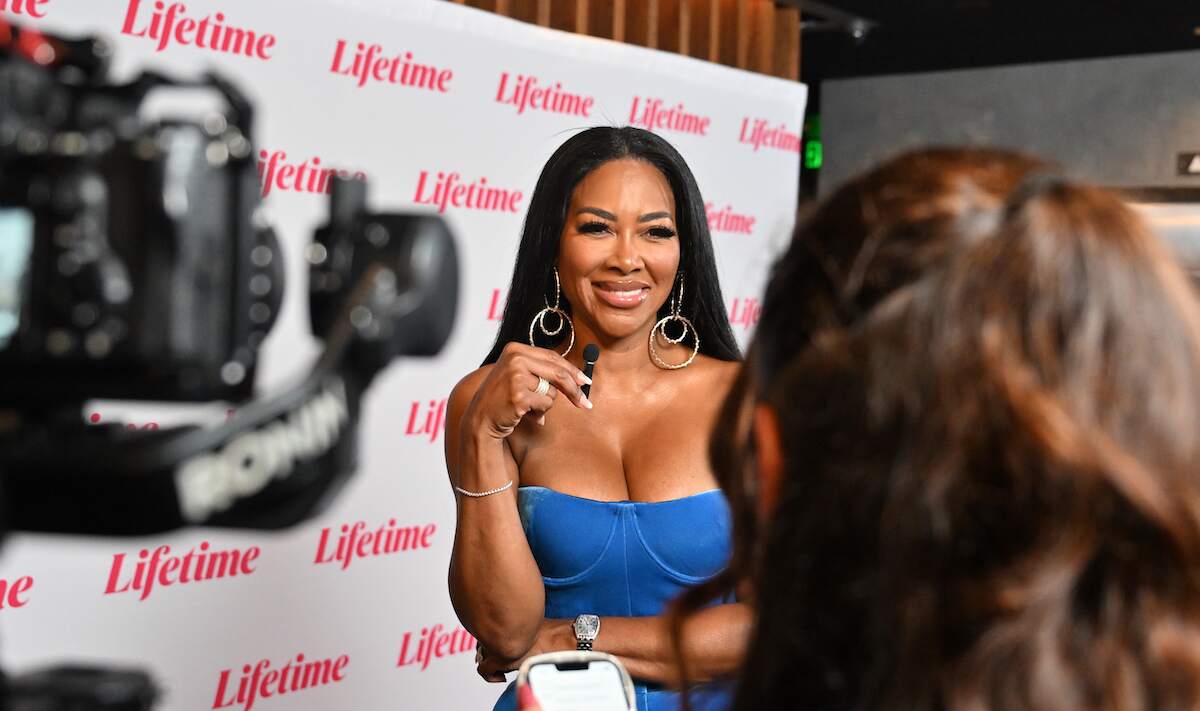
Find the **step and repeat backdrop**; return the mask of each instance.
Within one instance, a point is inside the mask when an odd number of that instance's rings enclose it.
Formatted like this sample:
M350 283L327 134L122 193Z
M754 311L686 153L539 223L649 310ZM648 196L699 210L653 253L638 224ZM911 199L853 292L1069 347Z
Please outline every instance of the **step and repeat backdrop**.
M364 403L359 471L325 513L279 534L197 529L138 539L12 535L0 551L0 662L9 673L70 661L148 668L165 691L160 709L313 710L488 709L503 687L482 682L473 669L475 641L457 622L445 589L455 504L445 474L442 451L447 393L488 351L503 307L525 211L542 162L572 133L590 126L631 124L654 130L674 144L692 166L706 202L729 314L743 342L757 321L761 288L771 257L787 240L796 205L804 86L637 47L535 27L446 2L389 0L0 0L0 15L11 21L55 33L103 35L113 45L115 80L148 68L186 77L212 69L232 79L255 103L258 166L265 206L285 249L288 284L280 319L264 344L259 391L273 393L302 377L320 348L308 332L304 249L328 213L327 176L331 170L368 180L375 211L426 211L444 216L459 241L462 276L455 333L440 358L398 361L375 382ZM84 413L93 421L152 427L226 416L230 404L194 407L93 400ZM203 118L203 100L169 94L155 98L148 112Z

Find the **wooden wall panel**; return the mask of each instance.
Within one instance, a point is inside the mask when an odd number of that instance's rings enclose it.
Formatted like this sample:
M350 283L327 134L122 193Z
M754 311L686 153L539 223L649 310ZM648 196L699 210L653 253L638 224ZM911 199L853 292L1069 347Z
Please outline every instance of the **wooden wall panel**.
M776 9L775 28L774 57L774 74L783 78L798 82L800 77L801 36L800 27L801 17L799 8L781 7Z
M736 55L735 66L747 70L750 66L750 48L752 29L752 4L762 4L760 3L752 3L752 0L736 0Z
M448 0L531 23L662 50L798 81L800 68L800 10L794 7L776 6L772 0Z
M556 29L583 34L588 34L587 30L588 0L550 0L550 26Z
M715 52L710 53L710 43L712 22L710 18L715 0L682 0L687 6L689 18L688 29L688 46L686 54L692 57L708 61L712 61L710 54L715 56Z
M625 24L625 42L651 48L657 48L659 43L659 14L660 4L659 0L635 0L626 3L624 10Z
M508 7L508 17L532 24L536 24L538 19L538 0L506 0Z
M686 27L684 23L683 11L686 7L686 3L682 0L659 0L657 21L658 27L657 48L669 52L681 54L686 54Z
M749 36L749 64L747 68L755 72L769 75L774 74L774 57L775 23L776 9L773 3L767 2L761 2L754 5L752 9L751 26Z
M619 42L627 42L626 35L626 15L625 10L626 4L626 0L612 0L613 7L612 11L613 21L613 28L612 39Z
M616 39L614 35L614 5L617 0L589 0L587 4L587 35L611 39Z
M716 6L714 14L711 19L710 31L713 37L712 42L717 50L715 56L710 45L710 60L719 63L729 66L737 66L738 32L738 5L743 0L713 0Z
M733 65L737 60L737 44L738 38L736 34L737 12L736 0L713 0L709 2L708 15L708 60L721 64Z

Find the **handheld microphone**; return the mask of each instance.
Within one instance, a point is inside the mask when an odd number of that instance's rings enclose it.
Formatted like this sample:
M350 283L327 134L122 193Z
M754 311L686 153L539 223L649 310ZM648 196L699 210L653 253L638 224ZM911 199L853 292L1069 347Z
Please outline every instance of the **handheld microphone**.
M583 372L588 378L592 378L595 364L597 362L600 352L599 347L595 344L589 344L584 348L583 355L585 365ZM585 397L590 397L590 384L586 384L582 386L582 391Z

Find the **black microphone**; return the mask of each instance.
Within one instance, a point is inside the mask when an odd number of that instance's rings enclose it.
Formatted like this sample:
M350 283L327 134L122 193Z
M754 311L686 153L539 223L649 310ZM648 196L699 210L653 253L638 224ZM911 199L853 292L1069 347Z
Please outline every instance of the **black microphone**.
M593 375L593 370L600 353L599 347L595 344L589 344L584 348L583 355L585 366L582 372L590 379ZM590 397L590 384L586 384L582 386L582 391L585 397Z

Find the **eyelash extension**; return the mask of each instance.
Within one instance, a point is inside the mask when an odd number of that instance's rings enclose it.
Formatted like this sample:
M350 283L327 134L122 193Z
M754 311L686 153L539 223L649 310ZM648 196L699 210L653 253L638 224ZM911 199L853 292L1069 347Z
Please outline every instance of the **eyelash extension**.
M580 232L589 234L609 231L609 226L604 223L592 221L582 224L579 228ZM656 227L649 230L649 234L655 237L668 239L676 236L677 233L671 228L663 227Z

